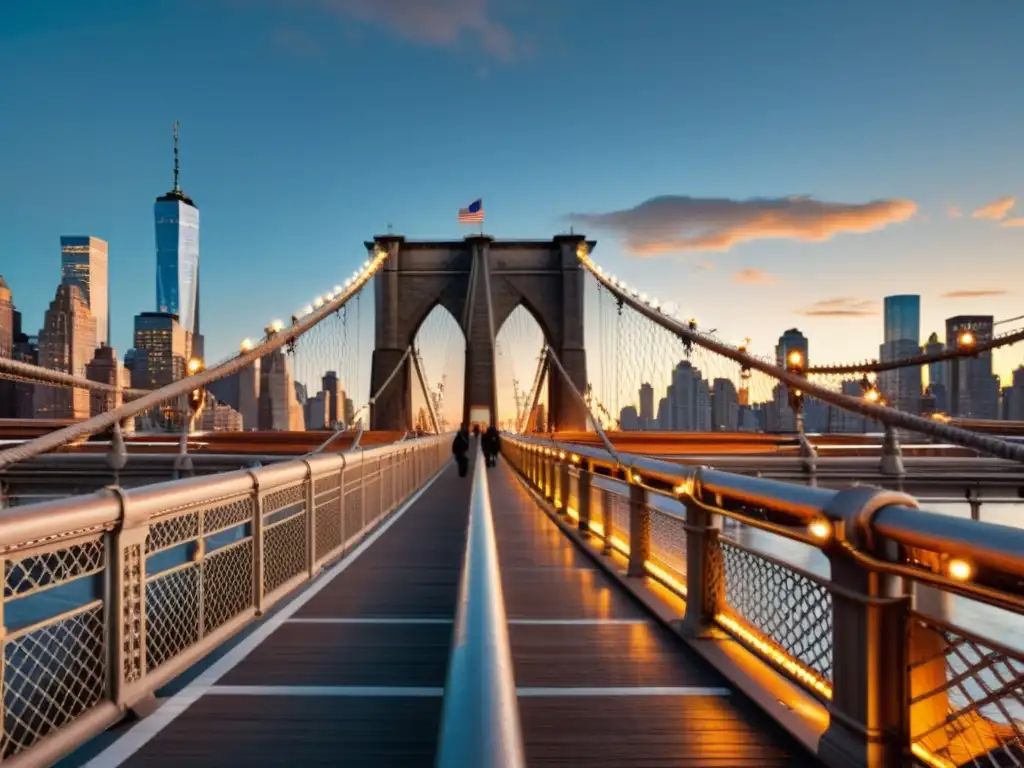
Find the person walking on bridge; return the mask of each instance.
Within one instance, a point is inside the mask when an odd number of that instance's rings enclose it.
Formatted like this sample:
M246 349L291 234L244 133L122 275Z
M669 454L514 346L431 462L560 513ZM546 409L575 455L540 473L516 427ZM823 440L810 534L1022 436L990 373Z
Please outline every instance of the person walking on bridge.
M500 437L496 428L493 424L488 427L483 436L481 442L481 447L484 454L486 466L491 467L496 466L496 459L500 449Z
M462 424L453 441L452 448L452 452L458 466L459 477L466 477L468 470L468 454L470 447L470 440L468 431L465 424Z

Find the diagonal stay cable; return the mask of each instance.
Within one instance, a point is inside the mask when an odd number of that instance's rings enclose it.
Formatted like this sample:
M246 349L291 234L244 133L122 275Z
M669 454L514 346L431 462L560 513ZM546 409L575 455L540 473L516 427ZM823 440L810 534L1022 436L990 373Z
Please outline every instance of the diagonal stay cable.
M342 307L353 297L358 296L362 289L387 257L387 253L381 251L358 274L348 287L321 307L288 327L268 335L262 343L213 368L179 380L110 411L0 452L0 470L20 462L43 454L74 441L103 431L126 419L137 415L251 366L255 361L297 339Z
M964 348L956 347L945 349L940 352L917 355L892 361L870 361L861 363L813 366L807 369L807 374L844 374L882 372L911 367L919 367L929 364L953 359L973 357L987 351L1015 344L1024 340L1024 328L999 336L984 342L980 342Z
M804 378L688 328L685 324L650 307L645 303L623 291L607 277L599 272L588 256L581 256L580 260L588 271L620 300L642 315L676 335L716 354L734 361L742 366L762 372L791 388L850 412L873 419L893 428L905 429L934 437L949 443L972 449L1003 459L1024 463L1024 446L961 429L929 419L867 402L857 398L828 390Z
M102 382L95 381L64 372L39 366L21 361L0 357L0 378L8 378L29 383L40 383L58 387L77 388L100 392L111 393L121 392L125 399L138 398L149 393L153 390L124 388Z
M577 399L587 412L596 431L604 444L605 448L620 466L625 466L621 460L617 452L598 421L589 407L584 397L579 391L576 386L566 372L554 350L549 346L547 349L548 356L564 379L568 384L570 389Z
M405 349L405 352L389 375L375 393L372 394L368 401L359 408L354 411L354 421L365 410L374 405L379 398L402 369L404 365L412 353L413 349L411 345Z
M367 403L354 412L354 418L364 410L375 402L395 377L401 369L412 350L411 345L394 368L383 384ZM345 432L339 429L333 432L322 444L302 457L307 458L322 452ZM352 447L355 448L363 432L363 428L361 424L358 433Z

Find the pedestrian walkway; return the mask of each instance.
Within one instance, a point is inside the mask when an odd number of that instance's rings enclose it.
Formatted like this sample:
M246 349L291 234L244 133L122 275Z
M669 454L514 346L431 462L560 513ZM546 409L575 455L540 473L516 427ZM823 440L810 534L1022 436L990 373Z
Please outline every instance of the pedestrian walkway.
M202 768L217 766L431 766L435 758L472 484L458 477L453 464L385 526L239 644L85 765L95 768L155 766ZM488 474L527 763L530 767L749 766L815 765L810 757L638 605L558 530L502 459Z
M718 766L723 767L816 765L815 761L774 723L742 697L733 693L721 676L657 622L558 530L503 460L489 474L493 512L526 757L530 768L577 765L589 768L632 768L660 766Z

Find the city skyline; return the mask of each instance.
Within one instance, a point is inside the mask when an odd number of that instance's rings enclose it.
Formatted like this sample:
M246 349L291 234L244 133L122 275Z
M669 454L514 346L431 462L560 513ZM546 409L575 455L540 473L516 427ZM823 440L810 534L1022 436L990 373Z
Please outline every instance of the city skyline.
M981 73L1004 70L1016 51L1005 19L976 18L952 3L936 3L929 12L903 9L868 27L850 11L830 9L833 32L806 40L799 35L824 14L801 2L769 19L760 11L737 16L711 7L634 15L626 22L606 10L570 23L560 12L541 13L541 30L526 27L500 4L478 5L518 53L504 56L460 21L438 38L420 39L391 2L372 18L224 4L138 7L112 3L89 14L70 5L60 26L29 8L0 10L0 62L27 74L0 85L0 97L25 107L0 127L2 145L21 147L10 161L11 195L3 195L0 222L19 255L3 271L29 332L39 326L57 280L47 263L62 233L85 232L109 242L112 344L122 355L130 345L133 316L153 309L152 196L166 181L169 125L181 117L190 192L204 201L203 269L208 358L222 358L274 318L285 319L364 260L362 241L389 226L410 237L461 237L455 211L480 196L487 201L486 231L501 238L548 237L571 226L597 239L596 262L733 341L752 336L752 350L767 355L783 330L796 326L815 342L817 362L842 362L877 357L882 334L881 298L889 294L920 293L922 339L956 315L991 314L998 320L1022 314L1010 289L1023 275L1017 254L1024 240L1018 197L1024 162L1010 130L1024 111ZM759 23L777 33L774 42L756 41L755 52L775 52L776 75L745 72L702 44L651 70L658 52L626 46L605 63L579 43L616 24L658 39L658 28L686 23L727 52L736 34L748 44ZM180 64L182 77L201 73L215 100L195 88L168 98L142 95L127 113L96 94L117 92L147 62L163 58L171 29L186 33L196 53ZM341 87L352 104L379 92L420 106L415 141L387 120L375 122L320 97ZM618 110L583 120L549 81L595 96L598 84L619 85L641 72ZM801 57L830 53L841 63L870 48L858 81L846 69L797 70ZM90 130L48 118L54 87L91 116ZM111 50L110 59L85 59L64 41L86 29ZM387 62L363 85L344 66L374 58L370 39L386 49ZM927 43L954 26L962 35L960 58L936 54ZM1013 349L995 354L995 368L1006 382L1024 353ZM467 133L459 127L478 108L495 114L485 130ZM542 133L529 127L530 113L545 106L558 107ZM209 59L218 50L230 51L251 76ZM689 108L655 97L678 82ZM213 30L235 23L240 33L215 47ZM708 61L720 66L699 82L683 75ZM257 60L244 52L245 36L267 41ZM935 27L919 41L899 36L927 22ZM340 34L304 49L297 41L331 33ZM266 101L256 99L255 82L267 83ZM801 98L803 92L825 93L820 104ZM30 142L44 124L52 140ZM470 44L454 51L457 32ZM564 51L540 42L564 41ZM85 194L101 182L103 195Z

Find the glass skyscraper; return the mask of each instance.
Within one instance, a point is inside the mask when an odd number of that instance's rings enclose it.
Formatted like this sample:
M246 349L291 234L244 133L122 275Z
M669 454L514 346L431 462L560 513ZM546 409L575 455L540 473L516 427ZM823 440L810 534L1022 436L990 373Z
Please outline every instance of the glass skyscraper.
M884 297L884 342L911 341L916 345L920 345L920 295L895 295Z
M179 184L178 136L176 122L174 132L174 184L172 190L158 198L154 205L155 233L157 256L156 303L157 311L177 315L180 326L193 335L193 355L202 357L202 342L200 334L199 293L199 212L193 200L182 191Z
M91 236L62 236L60 240L61 246L61 260L62 284L77 286L96 323L96 343L109 345L110 331L108 270L108 245L106 241Z

